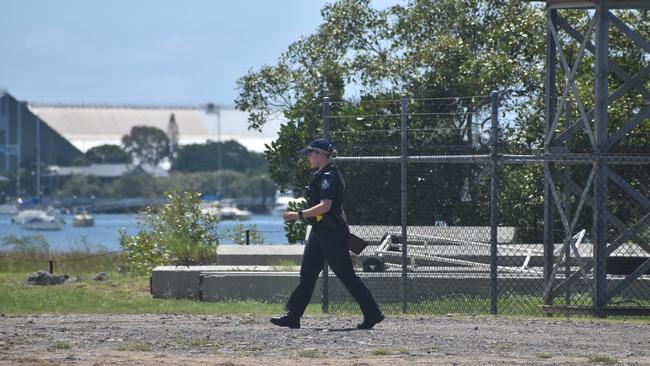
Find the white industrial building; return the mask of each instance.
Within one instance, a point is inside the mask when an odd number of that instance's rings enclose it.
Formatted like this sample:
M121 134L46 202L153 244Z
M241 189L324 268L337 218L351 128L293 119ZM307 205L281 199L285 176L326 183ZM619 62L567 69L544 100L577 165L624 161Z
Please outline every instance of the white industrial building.
M248 130L247 113L228 108L219 108L217 113L206 113L205 109L197 107L169 107L78 105L47 105L29 104L29 110L83 153L93 147L105 144L121 145L121 139L135 126L144 126L155 127L167 132L170 119L173 113L178 129L178 143L181 145L211 141L235 140L251 151L262 152L265 145L276 139L280 124L280 120L270 121L261 132Z

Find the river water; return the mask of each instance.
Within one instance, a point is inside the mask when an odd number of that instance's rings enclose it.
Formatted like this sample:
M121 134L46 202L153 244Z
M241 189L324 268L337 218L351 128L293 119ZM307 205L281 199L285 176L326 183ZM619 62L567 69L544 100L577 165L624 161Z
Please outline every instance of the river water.
M119 250L119 232L122 227L129 234L135 234L138 230L137 214L95 214L95 226L83 228L72 226L72 215L63 215L66 224L61 231L35 231L27 230L23 226L11 223L11 217L7 215L0 215L0 239L12 235L20 237L31 236L40 234L46 239L51 250L66 251L77 249L84 250L88 247L93 250L101 249L110 251ZM282 218L278 216L264 215L253 215L250 220L238 222L246 229L255 225L257 231L261 233L264 244L287 244ZM235 221L220 221L218 230L221 232L239 223ZM226 244L233 244L232 239L222 238L219 243ZM0 242L0 250L2 250L2 242Z

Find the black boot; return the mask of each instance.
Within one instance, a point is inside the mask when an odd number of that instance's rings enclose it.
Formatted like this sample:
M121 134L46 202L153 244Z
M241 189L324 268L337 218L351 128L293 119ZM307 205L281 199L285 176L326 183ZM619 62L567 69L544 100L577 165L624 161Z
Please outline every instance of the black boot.
M357 329L367 330L372 329L375 325L379 323L385 319L385 316L381 312L376 315L371 317L364 316L364 318L363 322L357 325Z
M274 324L275 325L282 327L287 327L293 329L299 329L300 327L300 317L298 317L288 314L285 315L281 317L274 317L270 318L270 322Z

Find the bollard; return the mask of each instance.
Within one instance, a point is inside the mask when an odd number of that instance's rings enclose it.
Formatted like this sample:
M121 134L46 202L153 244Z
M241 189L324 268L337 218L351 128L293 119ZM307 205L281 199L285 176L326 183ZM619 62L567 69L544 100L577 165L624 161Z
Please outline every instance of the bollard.
M250 230L248 229L246 229L246 245L250 245Z

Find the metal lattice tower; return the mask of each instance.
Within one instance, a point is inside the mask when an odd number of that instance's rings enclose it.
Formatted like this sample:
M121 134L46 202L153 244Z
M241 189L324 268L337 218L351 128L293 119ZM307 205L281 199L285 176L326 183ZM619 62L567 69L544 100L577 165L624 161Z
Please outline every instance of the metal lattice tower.
M544 226L544 277L545 281L544 302L546 311L578 311L577 307L554 306L554 299L572 287L588 282L591 287L592 307L580 309L598 316L623 312L610 306L613 298L620 295L650 269L650 241L641 234L650 225L650 200L610 167L617 164L637 164L642 169L649 169L650 155L633 155L612 153L611 149L650 117L650 91L643 86L650 72L650 63L632 75L615 63L610 52L610 28L620 32L646 55L645 60L650 60L650 40L645 40L610 10L618 9L649 10L650 0L593 0L589 1L567 0L547 0L547 19L545 127L545 155L555 157L544 162ZM608 283L607 266L612 253L628 241L633 241L644 253L645 260L622 280ZM608 107L631 90L641 96L646 103L624 125L612 133L608 133ZM608 211L608 184L613 184L644 210L644 214L639 222L625 222ZM578 230L577 223L585 205L593 209L593 245L591 258L581 258L575 246L575 235ZM576 83L578 73L585 60L586 51L593 55L593 108L587 110ZM566 246L563 255L575 254L579 269L566 276L559 276L565 266L554 255L555 243L561 241ZM584 12L589 21L584 32L578 30L565 15L567 11ZM567 172L580 165L591 168L588 177L582 185L575 182ZM570 142L584 132L590 152L571 151ZM611 74L623 83L610 93L608 89L608 78ZM562 198L571 195L579 200L573 213ZM554 226L558 217L566 237L555 239ZM573 54L564 53L567 40L578 50ZM650 308L625 309L627 313L649 313ZM560 80L563 90L557 90L558 69L564 79ZM580 156L586 158L579 163ZM609 232L614 234L608 239Z

